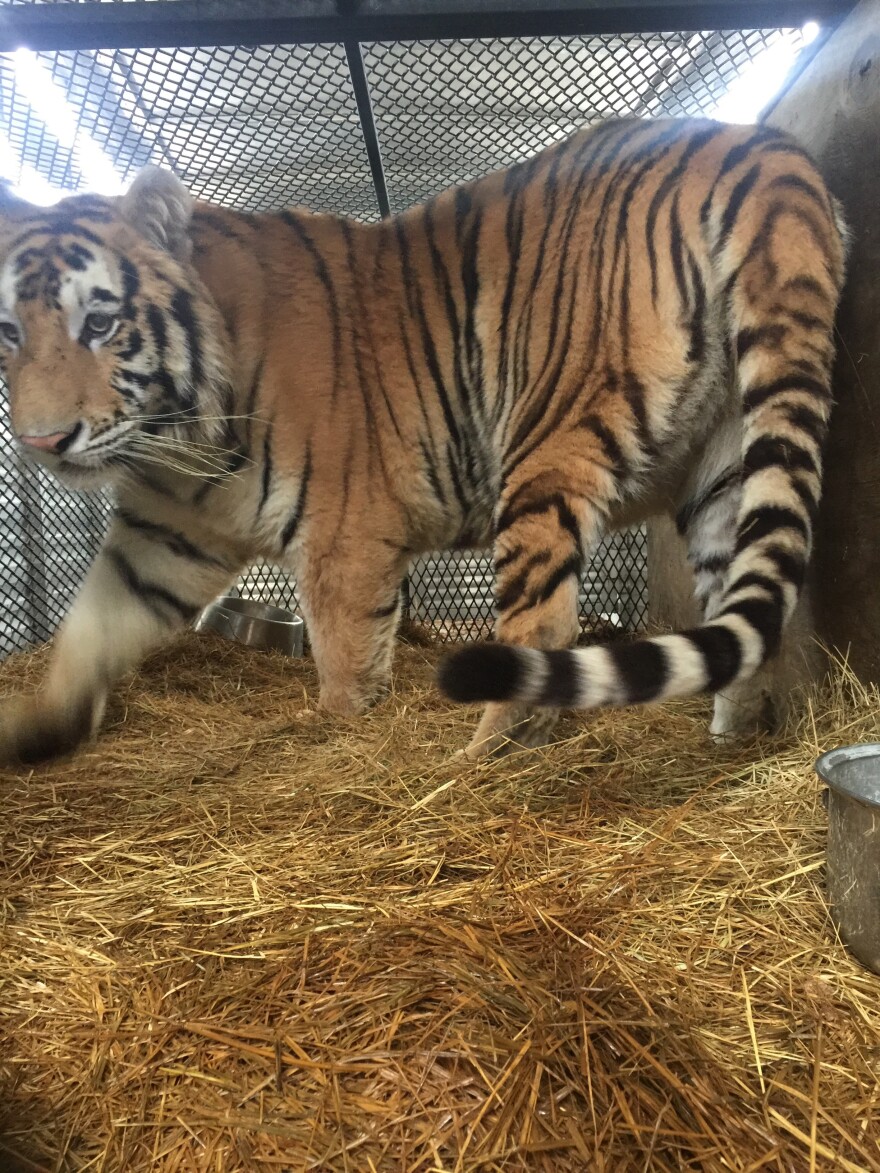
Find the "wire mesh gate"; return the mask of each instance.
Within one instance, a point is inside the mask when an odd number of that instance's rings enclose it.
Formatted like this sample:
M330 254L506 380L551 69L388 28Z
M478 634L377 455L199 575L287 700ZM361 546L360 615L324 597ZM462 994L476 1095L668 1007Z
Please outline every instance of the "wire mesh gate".
M127 179L148 161L174 169L197 197L256 212L296 204L371 220L397 212L452 185L517 161L589 123L609 116L713 113L749 65L774 53L791 64L806 43L801 28L553 36L553 11L544 11L547 35L472 39L436 38L306 44L251 44L144 48L63 48L69 31L52 41L52 20L60 9L82 9L82 2L0 1L0 44L13 45L17 17L26 10L32 39L58 48L0 53L0 171L19 183L72 191ZM101 541L110 508L106 495L73 496L17 456L4 411L0 428L0 655L47 638L63 615ZM442 639L489 634L493 612L490 556L480 553L422 557L411 567L407 595L410 614ZM585 572L581 593L581 625L585 632L611 624L628 631L644 625L647 605L645 534L638 529L606 538ZM296 607L295 583L275 566L257 566L238 583L240 593ZM85 37L93 43L117 44L122 34L106 16L145 4L104 0L100 24ZM155 23L193 6L186 0L153 0L148 9Z

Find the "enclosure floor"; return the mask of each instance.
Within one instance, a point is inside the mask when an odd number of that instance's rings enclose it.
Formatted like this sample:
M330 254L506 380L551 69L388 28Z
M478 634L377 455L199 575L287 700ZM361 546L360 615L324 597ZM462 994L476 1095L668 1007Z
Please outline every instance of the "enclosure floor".
M0 1169L144 1171L431 1171L880 1170L880 980L853 963L835 939L823 898L824 813L811 764L820 748L877 736L878 697L842 681L816 699L802 726L782 739L731 751L713 747L706 733L708 705L702 702L565 721L566 740L536 757L471 768L452 761L476 715L447 705L432 688L433 650L400 647L393 696L365 718L347 723L316 715L313 666L243 651L208 636L190 638L155 659L113 702L106 731L91 748L61 765L2 774L2 955L0 959ZM0 670L0 691L33 685L46 660L42 652L8 661Z

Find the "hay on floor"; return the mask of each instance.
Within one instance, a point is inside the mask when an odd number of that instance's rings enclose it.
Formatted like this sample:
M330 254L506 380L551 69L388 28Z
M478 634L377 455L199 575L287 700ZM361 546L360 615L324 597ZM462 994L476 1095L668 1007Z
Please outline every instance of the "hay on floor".
M705 701L565 720L566 741L535 757L470 768L452 761L476 715L445 703L433 688L434 650L400 647L393 697L365 718L346 723L316 715L313 666L242 650L209 636L191 636L158 657L115 697L101 740L64 764L2 773L2 955L0 959L0 1169L11 1170L203 1171L300 1170L419 1173L465 1171L880 1170L880 980L859 967L836 940L822 892L825 816L811 762L822 748L877 737L878 696L843 678L814 701L801 726L780 740L730 751L710 744ZM46 661L43 651L2 665L0 691L33 685Z

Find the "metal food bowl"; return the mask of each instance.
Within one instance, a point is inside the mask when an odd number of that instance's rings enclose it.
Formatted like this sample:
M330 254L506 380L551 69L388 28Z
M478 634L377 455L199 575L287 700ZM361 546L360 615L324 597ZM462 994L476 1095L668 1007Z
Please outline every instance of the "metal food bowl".
M834 749L823 754L815 764L816 772L828 788L828 808L827 883L833 917L843 940L857 959L874 972L880 974L880 744L869 743Z
M304 623L300 617L286 610L248 599L229 596L224 596L216 600L202 612L195 624L196 631L209 630L234 641L255 649L278 651L290 656L303 656Z

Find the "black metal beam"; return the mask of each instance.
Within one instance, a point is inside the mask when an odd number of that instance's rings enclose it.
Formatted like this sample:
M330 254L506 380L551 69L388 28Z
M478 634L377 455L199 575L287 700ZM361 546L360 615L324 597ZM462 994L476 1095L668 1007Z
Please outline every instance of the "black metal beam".
M0 8L0 53L24 46L32 49L55 50L275 44L564 35L789 27L809 21L836 22L852 8L855 0L677 0L516 0L289 0L157 0L153 3L51 4L3 4Z
M366 76L359 42L345 41L344 46L367 154L370 165L379 210L382 217L387 218L390 214L390 208L378 134L373 116L369 85Z

